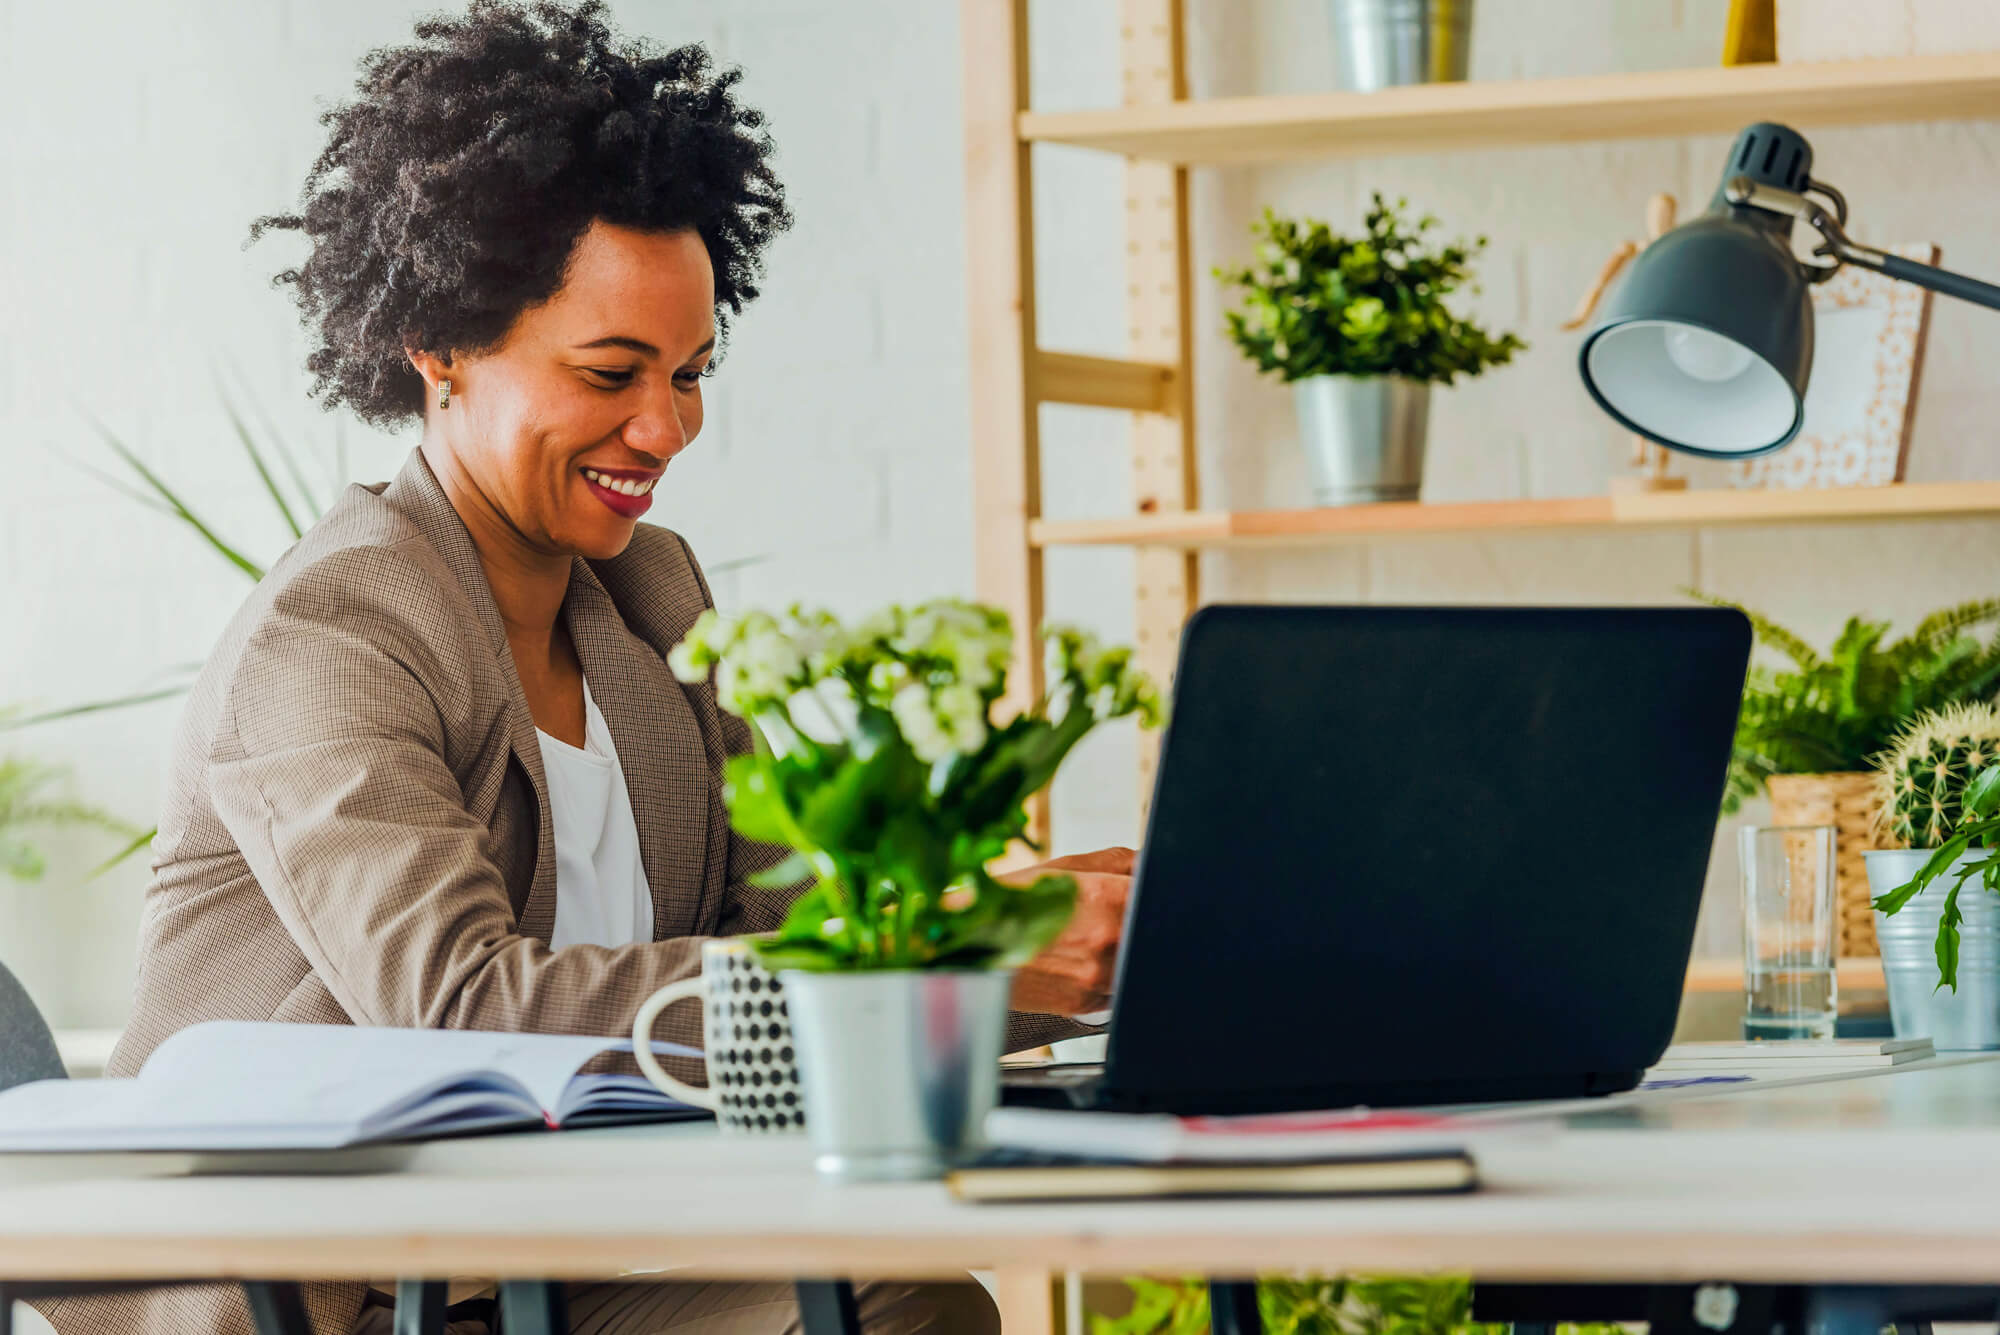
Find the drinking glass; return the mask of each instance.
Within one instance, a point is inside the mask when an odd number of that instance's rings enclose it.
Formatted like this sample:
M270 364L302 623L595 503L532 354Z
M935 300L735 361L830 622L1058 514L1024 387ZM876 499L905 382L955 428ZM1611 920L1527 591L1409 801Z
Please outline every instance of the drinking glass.
M1744 925L1746 1011L1742 1025L1745 1039L1831 1039L1834 1034L1837 1001L1835 966L1835 831L1833 826L1752 827L1739 831Z

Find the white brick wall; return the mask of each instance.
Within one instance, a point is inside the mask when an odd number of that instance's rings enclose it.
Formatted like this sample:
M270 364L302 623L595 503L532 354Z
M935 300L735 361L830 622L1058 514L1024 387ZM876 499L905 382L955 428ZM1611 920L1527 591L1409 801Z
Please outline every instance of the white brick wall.
M346 92L362 51L406 36L418 6L398 0L91 0L59 7L0 0L0 266L0 699L53 703L130 688L158 665L198 658L243 591L241 578L181 534L66 466L104 460L79 409L87 407L173 476L227 531L264 556L281 545L218 409L212 373L226 367L290 437L328 454L344 439L354 478L385 477L410 445L321 414L304 399L303 342L287 299L266 281L298 252L287 235L239 249L249 219L288 207L320 140L319 105ZM617 0L623 25L665 41L704 40L747 71L745 95L770 112L799 225L773 249L766 295L742 320L703 435L657 510L710 560L769 558L717 580L725 600L770 603L805 597L851 612L886 599L970 591L971 562L957 4L948 0ZM1599 490L1618 443L1575 383L1573 340L1555 329L1616 239L1637 233L1648 193L1670 188L1692 209L1711 189L1725 140L1707 138L1198 173L1196 180L1201 455L1207 500L1217 504L1294 504L1304 499L1287 395L1247 372L1223 343L1209 266L1240 254L1244 226L1264 201L1353 223L1371 186L1399 192L1494 241L1482 310L1536 345L1521 364L1442 398L1435 412L1432 494L1440 497L1574 494ZM1954 524L1680 536L1455 540L1208 560L1211 596L1655 601L1690 579L1748 597L1823 634L1851 609L1901 617L1992 588L2000 525ZM1986 124L1815 133L1821 165L1855 200L1858 235L1874 242L1929 238L1971 273L2000 273L1990 172L2000 132ZM65 837L45 884L0 887L0 956L20 970L59 1024L117 1024L129 986L141 868L83 882L100 845ZM1484 0L1475 47L1475 76L1514 77L1710 63L1717 56L1725 0ZM1039 305L1046 345L1117 354L1122 336L1121 170L1092 154L1038 152ZM1198 94L1323 88L1332 66L1323 5L1305 0L1190 0ZM2000 353L2000 315L1938 305L1911 472L1922 479L1993 476L1986 369ZM144 822L154 805L172 707L154 707L12 739L73 767L77 791ZM1118 97L1112 0L1037 0L1034 72L1040 106L1105 105ZM1044 414L1047 508L1073 516L1128 504L1125 432L1117 416L1064 408ZM1058 837L1067 846L1136 839L1129 733L1090 742L1057 786ZM1049 559L1051 613L1130 635L1128 553L1058 551Z

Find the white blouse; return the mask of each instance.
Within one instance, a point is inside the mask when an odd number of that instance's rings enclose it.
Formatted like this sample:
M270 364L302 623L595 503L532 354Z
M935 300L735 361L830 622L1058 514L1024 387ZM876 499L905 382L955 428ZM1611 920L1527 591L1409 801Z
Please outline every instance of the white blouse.
M652 905L630 798L609 730L585 680L583 685L586 720L585 746L581 749L536 729L547 781L557 867L557 899L552 949L586 943L612 947L651 940L653 927Z

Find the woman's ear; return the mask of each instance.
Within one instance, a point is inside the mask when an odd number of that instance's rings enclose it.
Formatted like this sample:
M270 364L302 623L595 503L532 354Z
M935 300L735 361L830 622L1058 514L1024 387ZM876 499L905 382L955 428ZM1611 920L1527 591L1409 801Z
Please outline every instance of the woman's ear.
M440 357L433 353L405 345L406 354L417 373L423 378L434 397L439 380L452 376L453 370L449 357Z

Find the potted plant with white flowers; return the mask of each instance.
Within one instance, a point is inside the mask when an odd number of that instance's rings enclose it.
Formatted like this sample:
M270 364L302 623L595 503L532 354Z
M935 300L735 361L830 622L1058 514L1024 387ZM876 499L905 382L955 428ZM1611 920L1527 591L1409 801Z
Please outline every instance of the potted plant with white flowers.
M1100 722L1130 714L1155 727L1162 711L1157 690L1124 648L1104 648L1076 629L1045 631L1048 690L1032 707L1001 723L991 717L1006 688L1014 635L1004 610L944 599L880 612L849 628L825 612L703 614L669 659L681 681L699 681L713 672L720 706L754 724L755 748L727 764L725 796L734 827L746 837L790 847L794 855L758 881L774 888L811 880L777 933L753 944L762 961L782 978L795 1033L810 1132L821 1170L854 1178L934 1176L972 1142L995 1097L1013 971L1060 933L1075 906L1076 883L1059 874L1012 886L990 875L989 865L1027 834L1026 801L1048 783L1069 751Z

